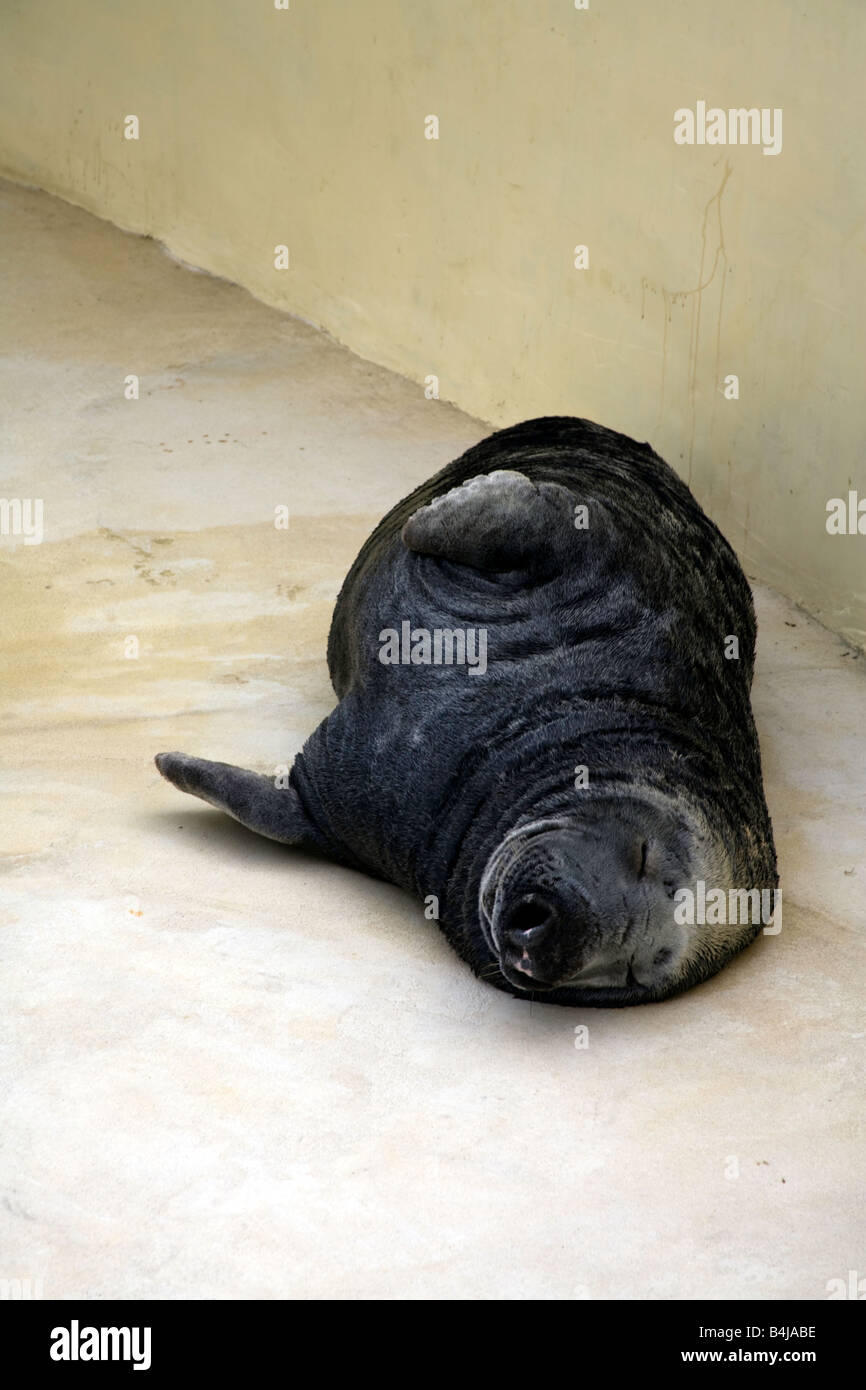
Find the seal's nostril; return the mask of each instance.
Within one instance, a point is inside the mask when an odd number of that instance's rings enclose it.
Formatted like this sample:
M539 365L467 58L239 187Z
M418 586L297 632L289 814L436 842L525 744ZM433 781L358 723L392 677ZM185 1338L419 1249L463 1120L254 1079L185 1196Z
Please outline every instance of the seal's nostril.
M529 895L518 902L508 916L505 935L511 943L521 948L540 939L554 920L555 912L552 905L535 895Z

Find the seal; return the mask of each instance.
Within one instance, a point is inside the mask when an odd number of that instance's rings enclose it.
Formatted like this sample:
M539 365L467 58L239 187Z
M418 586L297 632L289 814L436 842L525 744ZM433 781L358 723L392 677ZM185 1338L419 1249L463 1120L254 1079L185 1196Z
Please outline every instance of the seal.
M648 446L586 420L551 416L497 431L394 506L363 546L340 591L327 644L329 669L339 702L298 753L287 782L175 752L156 757L162 776L265 836L309 849L398 885L421 897L455 949L482 979L516 996L575 1006L617 1006L661 1000L710 977L757 935L768 918L719 909L765 897L778 882L771 824L763 791L759 746L750 705L756 631L751 591L734 552L672 469ZM716 904L705 920L690 921L682 906L694 894Z

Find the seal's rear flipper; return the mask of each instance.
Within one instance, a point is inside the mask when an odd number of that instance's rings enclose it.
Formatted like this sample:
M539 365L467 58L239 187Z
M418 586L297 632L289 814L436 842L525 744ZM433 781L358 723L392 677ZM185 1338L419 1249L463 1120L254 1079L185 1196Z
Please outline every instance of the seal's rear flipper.
M413 513L402 529L402 540L410 550L488 571L506 571L525 569L540 573L556 568L557 557L574 536L574 498L568 490L555 483L533 484L522 472L499 470L471 478Z
M307 816L293 787L277 788L272 779L231 765L192 757L177 751L156 755L155 763L162 776L181 790L189 793L224 811L248 828L264 836L285 843L323 850L322 838Z

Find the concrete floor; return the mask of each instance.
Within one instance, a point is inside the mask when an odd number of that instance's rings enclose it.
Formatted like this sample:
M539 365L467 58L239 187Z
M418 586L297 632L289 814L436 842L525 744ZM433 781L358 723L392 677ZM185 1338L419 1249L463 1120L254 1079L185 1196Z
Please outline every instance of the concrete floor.
M477 982L402 892L264 841L165 785L151 759L163 747L263 767L277 745L288 761L333 702L324 659L329 613L342 576L369 530L394 501L488 430L228 285L176 265L157 247L38 192L2 185L3 296L6 312L3 496L44 498L45 542L0 539L5 700L2 727L2 1118L0 1122L0 1277L42 1279L45 1297L825 1298L827 1281L866 1271L862 1179L864 854L866 662L770 591L757 589L760 629L755 701L784 885L784 924L709 983L671 1003L621 1011L573 1011L515 1001ZM140 375L140 400L124 399L124 378ZM292 509L288 532L272 525L278 504ZM589 1048L576 1050L574 1028L589 1025Z

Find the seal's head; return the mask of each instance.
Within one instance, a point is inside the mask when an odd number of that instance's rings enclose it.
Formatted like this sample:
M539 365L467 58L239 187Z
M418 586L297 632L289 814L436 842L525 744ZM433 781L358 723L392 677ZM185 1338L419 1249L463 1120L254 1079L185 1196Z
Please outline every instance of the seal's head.
M488 860L480 890L481 926L500 973L514 991L543 995L552 1002L571 1004L627 1004L661 999L716 971L746 941L736 927L737 940L712 927L703 930L676 922L675 892L702 877L718 883L725 872L724 856L689 817L642 799L619 798L610 802L593 803L582 816L556 816L524 824L507 835Z

